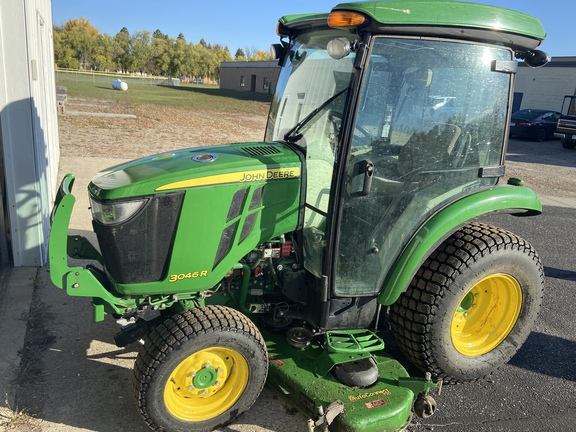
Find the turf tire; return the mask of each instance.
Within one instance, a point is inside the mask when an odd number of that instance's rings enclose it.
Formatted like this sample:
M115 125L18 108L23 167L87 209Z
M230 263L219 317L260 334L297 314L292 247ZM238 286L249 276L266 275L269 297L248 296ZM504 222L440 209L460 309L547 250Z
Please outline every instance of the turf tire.
M391 329L401 349L411 362L424 372L428 372L447 383L472 381L485 377L504 364L517 352L533 328L542 301L544 278L542 265L536 251L523 239L505 230L485 224L471 223L457 231L438 247L419 269L407 290L390 309ZM465 355L455 348L453 341L452 320L466 295L479 281L504 274L512 276L518 283L521 301L518 314L509 333L503 332L505 339L489 351L480 355Z
M208 306L193 309L170 317L151 332L135 363L133 384L136 401L140 413L148 425L155 431L186 432L208 431L225 426L251 407L261 392L267 376L268 366L266 345L259 331L247 317L235 310L221 306ZM178 415L187 411L195 412L195 405L207 410L209 401L199 396L176 398L188 405L176 408L176 414L168 407L165 391L174 379L171 375L190 359L197 355L206 353L210 356L215 347L222 347L223 352L231 353L239 359L244 366L243 378L239 379L245 387L233 404L225 411L212 416L209 408L201 420L191 420ZM207 391L215 391L213 398L227 383L217 388L213 384ZM231 370L239 368L234 365ZM239 384L232 382L232 386Z

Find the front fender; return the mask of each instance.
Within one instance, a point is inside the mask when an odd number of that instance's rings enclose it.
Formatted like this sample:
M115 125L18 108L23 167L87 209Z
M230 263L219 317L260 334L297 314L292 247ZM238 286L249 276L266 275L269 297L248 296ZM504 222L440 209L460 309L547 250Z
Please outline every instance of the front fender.
M513 214L524 216L537 215L542 212L542 206L536 194L529 188L514 186L501 186L495 188L479 192L461 199L444 208L428 220L413 237L401 255L378 297L378 303L388 306L392 305L405 290L421 264L436 248L441 242L465 223L479 216L498 211L507 211Z

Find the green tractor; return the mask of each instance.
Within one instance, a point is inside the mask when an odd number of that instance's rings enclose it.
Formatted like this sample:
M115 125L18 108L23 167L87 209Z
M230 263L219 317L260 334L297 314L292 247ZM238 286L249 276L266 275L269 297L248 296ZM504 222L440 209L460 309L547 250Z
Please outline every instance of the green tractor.
M437 406L431 394L443 383L460 383L485 377L512 357L526 339L536 319L543 294L543 269L537 253L529 243L508 231L476 221L478 217L497 211L523 217L542 213L538 197L519 180L498 185L505 172L504 159L517 58L536 68L548 62L548 55L536 49L546 36L540 22L531 16L492 6L448 0L396 0L339 4L329 13L284 16L278 23L279 44L273 46L281 67L263 141L179 150L126 163L98 173L87 187L99 249L81 237L67 235L75 197L71 194L74 176L66 175L59 189L50 238L50 270L53 283L70 295L92 298L96 322L111 314L124 325L114 339L119 347L143 340L134 368L134 392L140 413L151 429L169 431L208 431L231 422L254 403L266 383L309 417L310 429L374 432L402 430L410 423L413 413L426 418ZM423 372L414 376L384 348L385 331L392 333L406 358ZM68 257L91 261L87 266L69 266Z

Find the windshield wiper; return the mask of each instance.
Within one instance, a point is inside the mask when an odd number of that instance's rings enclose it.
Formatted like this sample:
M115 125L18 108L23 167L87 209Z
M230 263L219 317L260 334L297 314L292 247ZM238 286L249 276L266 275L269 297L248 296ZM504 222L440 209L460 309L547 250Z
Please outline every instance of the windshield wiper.
M337 98L348 90L348 88L346 88L332 96L311 112L302 120L298 123L284 135L284 140L290 142L296 142L302 138L302 135L298 133L301 129L321 111L325 108Z

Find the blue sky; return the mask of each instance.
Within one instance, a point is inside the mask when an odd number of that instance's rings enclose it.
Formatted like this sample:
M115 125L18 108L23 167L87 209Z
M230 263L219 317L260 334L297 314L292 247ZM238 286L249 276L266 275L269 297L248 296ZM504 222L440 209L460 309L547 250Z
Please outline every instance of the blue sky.
M188 42L198 43L202 37L208 43L227 46L233 56L238 48L248 48L268 51L270 44L278 42L275 30L277 21L280 16L289 14L313 12L329 12L340 0L291 0L281 1L259 0L244 2L236 0L215 0L211 1L181 0L158 1L142 0L52 0L53 18L55 24L63 24L70 18L86 17L101 32L113 36L123 27L127 27L130 34L142 30L154 31L158 29L172 37L176 37L182 32ZM576 15L576 0L476 0L476 2L496 5L524 12L538 17L542 22L548 36L541 48L552 56L576 56L576 47L574 33L574 19Z

